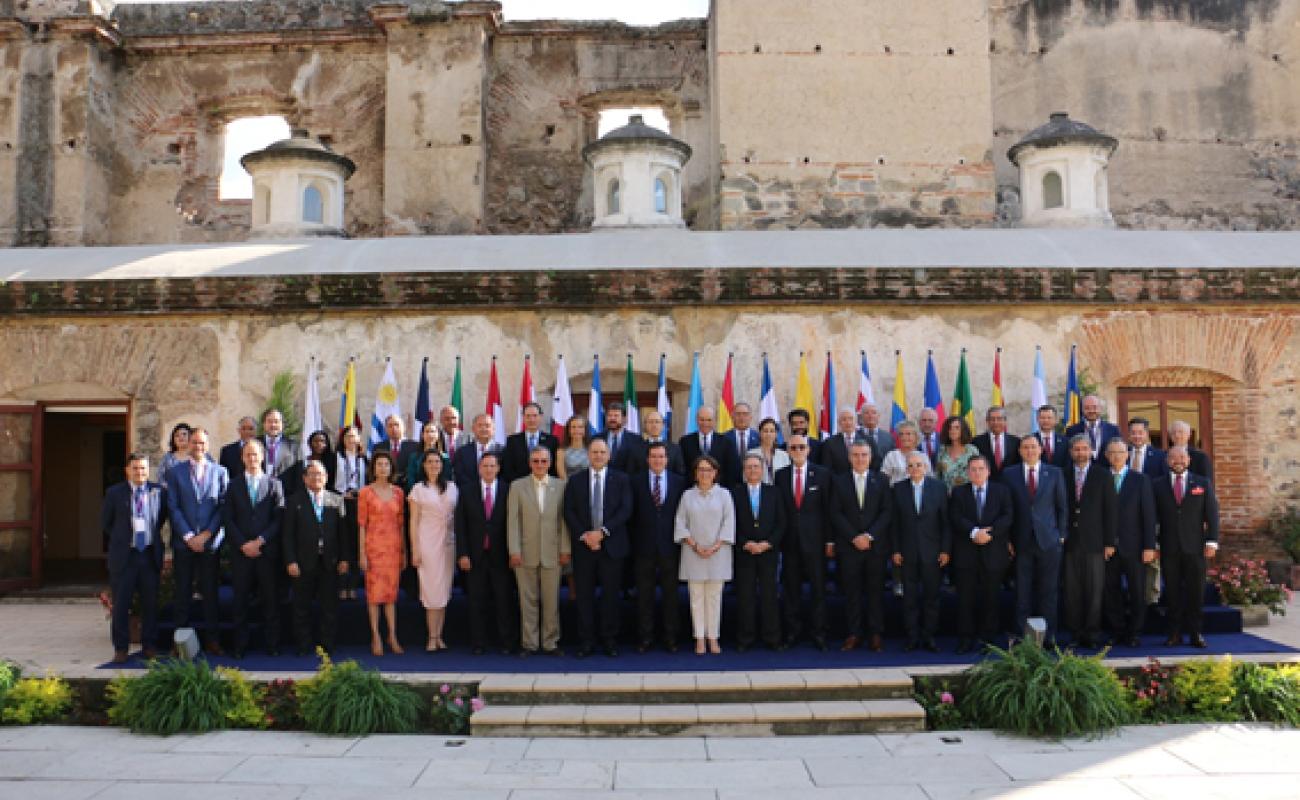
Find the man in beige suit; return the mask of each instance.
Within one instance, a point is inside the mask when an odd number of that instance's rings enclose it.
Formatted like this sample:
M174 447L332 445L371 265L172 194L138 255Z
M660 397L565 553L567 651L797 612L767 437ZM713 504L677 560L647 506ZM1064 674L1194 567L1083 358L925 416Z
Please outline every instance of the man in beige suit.
M561 567L570 561L571 546L563 516L564 481L549 474L552 453L540 444L529 452L530 474L514 481L509 492L507 527L509 562L516 575L520 601L521 655L561 655L558 645L560 633L558 602Z

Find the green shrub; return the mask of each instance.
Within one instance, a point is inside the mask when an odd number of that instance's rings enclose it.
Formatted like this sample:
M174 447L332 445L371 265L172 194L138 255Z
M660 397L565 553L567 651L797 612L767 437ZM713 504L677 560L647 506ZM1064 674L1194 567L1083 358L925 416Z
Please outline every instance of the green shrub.
M1194 660L1181 664L1173 676L1175 694L1188 719L1204 721L1234 721L1232 707L1235 695L1234 666L1230 655L1219 659Z
M12 662L0 660L0 702L3 702L4 697L13 686L17 683L21 676L21 668L16 664Z
M1047 651L1029 641L1022 641L1005 650L993 648L992 657L970 668L962 711L973 724L1023 735L1059 737L1098 734L1109 731L1129 721L1131 714L1124 688L1115 673L1101 662L1105 651L1093 657L1079 657L1070 652Z
M261 706L260 697L262 691L249 682L243 673L237 669L226 667L218 667L216 671L222 680L226 682L230 698L230 706L225 714L230 727L250 729L264 729L268 727L267 717Z
M1172 722L1183 718L1183 708L1176 695L1174 685L1173 676L1179 667L1167 667L1153 656L1135 675L1122 681L1130 693L1129 697L1134 716L1143 721L1158 722Z
M137 732L167 735L182 732L203 732L241 725L260 727L264 724L254 724L255 715L264 718L251 695L252 689L236 670L214 670L204 661L166 659L150 662L145 673L137 677L118 676L108 686L109 720Z
M376 733L410 733L418 728L420 699L408 687L386 683L377 671L363 668L353 660L335 665L322 653L322 663L316 675L298 684L298 695L302 715L308 729L319 733L345 735L362 735Z
M948 680L938 680L922 677L917 680L918 686L913 698L925 709L928 727L932 730L958 730L968 726L957 700L957 695Z
M60 720L72 707L73 693L71 686L58 676L49 675L44 678L25 678L17 680L4 695L0 718L5 724L26 725L39 724Z
M431 729L436 733L447 735L469 734L470 730L470 716L484 706L484 702L474 694L474 690L470 686L442 684L437 695L433 698L431 710Z
M1233 674L1235 693L1231 707L1234 718L1251 721L1285 723L1293 727L1300 727L1300 668L1292 666L1266 667L1247 662L1238 664Z

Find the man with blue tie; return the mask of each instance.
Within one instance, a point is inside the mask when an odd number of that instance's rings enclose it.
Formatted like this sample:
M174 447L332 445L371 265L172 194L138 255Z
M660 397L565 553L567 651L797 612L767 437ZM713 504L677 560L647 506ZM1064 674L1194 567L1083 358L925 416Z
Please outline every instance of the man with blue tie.
M521 412L522 430L507 437L501 460L501 480L507 484L512 484L517 480L531 474L531 455L536 447L543 446L551 453L550 474L556 475L555 463L558 444L556 437L542 429L543 413L541 406L535 402L526 403Z
M707 406L702 406L698 409L696 417L697 431L684 436L679 440L689 483L694 484L694 468L696 460L703 455L711 455L720 463L719 479L720 484L732 471L732 463L736 458L736 449L734 443L727 440L725 436L716 432L716 419L714 411Z
M1070 511L1070 528L1063 558L1065 622L1077 646L1087 649L1100 648L1102 604L1105 582L1105 563L1115 554L1116 496L1109 468L1104 461L1095 461L1086 435L1076 435L1070 442L1072 464L1067 473L1067 499Z
M939 596L942 572L950 560L952 533L948 520L948 500L945 483L929 475L929 462L924 453L915 451L907 455L907 479L893 485L893 562L902 569L905 583L904 596L904 612L907 641L904 649L909 652L921 647L930 652L939 652L935 639L939 622Z
M681 546L674 541L675 516L686 485L685 478L668 470L669 457L665 442L654 442L647 447L647 471L632 477L633 514L630 527L632 536L638 624L638 652L646 652L653 645L655 625L654 617L656 587L661 595L663 646L669 652L675 652L679 619L679 575Z
M754 642L759 630L756 620L761 623L761 638L770 650L783 650L779 616L777 575L779 550L785 531L785 515L777 487L763 483L765 464L760 456L751 454L744 458L742 470L742 483L732 488L736 525L733 586L737 603L737 650L744 653Z
M1156 511L1151 478L1129 467L1129 451L1122 440L1113 439L1106 445L1105 454L1116 493L1116 551L1106 563L1103 613L1114 640L1125 647L1138 647L1145 622L1147 565L1153 562L1156 556Z
M108 541L108 563L112 600L110 635L114 650L113 663L123 663L128 659L129 637L129 612L133 596L139 596L142 627L142 656L146 659L154 658L157 635L157 604L159 581L164 559L164 546L161 535L167 505L166 490L162 485L148 481L149 459L139 452L128 455L125 471L126 480L111 487L105 495L100 514L101 530Z
M758 432L752 428L752 408L747 402L736 402L733 407L732 414L734 427L722 436L730 444L733 456L729 472L719 478L719 482L725 487L735 486L743 482L742 463L749 450L759 446Z
M237 659L243 658L249 640L248 615L250 595L254 584L263 615L263 637L268 655L278 655L280 622L275 555L280 549L280 532L284 498L280 481L263 473L264 452L262 444L254 438L243 445L242 459L243 467L231 480L231 490L223 511L224 528L232 544L231 563L234 615L234 638L232 655Z
M641 436L625 429L626 417L624 405L618 401L610 404L606 410L605 417L606 429L595 437L605 439L610 447L610 466L628 475L637 474L646 471L646 461L645 442Z
M208 455L209 435L203 428L195 428L189 437L190 460L179 463L169 470L166 477L174 566L175 587L173 620L176 628L188 627L191 602L196 577L201 595L207 639L205 649L209 654L220 655L218 589L220 550L224 540L222 521L223 507L227 499L228 473Z
M579 622L580 646L575 655L582 657L592 654L598 631L607 656L617 656L617 641L620 619L620 600L623 566L631 548L627 528L632 512L632 493L629 479L624 473L609 468L609 446L603 439L594 439L588 446L589 468L570 475L564 493L564 510L565 522L572 542L573 566ZM600 593L598 630L596 590L599 584Z
M1041 461L1042 448L1037 437L1027 436L1019 441L1017 463L1006 467L999 480L1010 489L1015 515L1016 570L1018 626L1023 631L1028 617L1036 615L1045 619L1047 626L1046 646L1055 647L1060 576L1063 548L1069 531L1069 512L1064 479L1060 470Z
M1081 404L1083 420L1067 428L1064 435L1068 441L1078 434L1084 434L1087 438L1095 460L1100 459L1107 442L1122 435L1117 426L1101 418L1104 408L1104 401L1097 394L1084 397Z
M950 518L953 531L953 567L958 596L958 644L955 652L962 655L974 649L976 634L985 645L999 644L999 592L1003 578L1011 561L1011 534L1014 518L1011 495L1005 486L990 480L992 470L984 456L975 456L968 463L969 482L954 487L950 500Z

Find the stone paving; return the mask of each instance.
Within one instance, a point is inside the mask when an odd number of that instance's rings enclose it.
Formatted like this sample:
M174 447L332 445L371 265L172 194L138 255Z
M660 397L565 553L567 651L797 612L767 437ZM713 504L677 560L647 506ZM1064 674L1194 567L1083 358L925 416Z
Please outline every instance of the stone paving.
M325 737L302 733L231 731L197 736L149 737L111 728L38 727L0 729L0 798L11 800L152 800L182 796L189 800L399 800L432 797L448 800L556 800L665 798L675 800L846 800L862 798L1086 798L1092 800L1231 798L1294 800L1300 793L1300 731L1241 725L1178 725L1126 728L1116 735L1094 740L1036 741L975 732L743 739L692 738L635 740L514 739L417 736Z

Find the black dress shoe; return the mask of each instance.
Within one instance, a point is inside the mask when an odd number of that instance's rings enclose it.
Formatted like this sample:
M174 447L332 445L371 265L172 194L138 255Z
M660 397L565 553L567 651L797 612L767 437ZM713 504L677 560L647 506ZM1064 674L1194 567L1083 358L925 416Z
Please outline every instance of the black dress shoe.
M581 659L591 655L593 648L589 645L580 646L575 653L575 657Z
M1058 645L1057 641L1053 638L1044 639L1043 648L1047 650L1054 650L1058 649Z
M242 648L234 648L231 653L232 658L236 660L242 660L245 656L245 650Z
M304 657L310 654L311 651L310 648L301 646L296 649L295 654L300 657Z
M1192 634L1189 638L1189 644L1193 647L1203 649L1208 647L1207 643L1203 637L1199 634Z
M280 655L280 651L278 647L274 646L267 648L266 654L271 657L277 657Z
M872 634L869 640L868 649L873 652L882 652L884 648L883 640L880 634Z
M540 651L541 655L546 656L563 656L563 651L557 647L556 648L544 649Z
M927 638L922 645L924 650L933 653L938 653L939 649L933 638Z
M676 653L678 650L678 643L674 640L669 640L664 643L664 648L666 652L671 653Z
M1131 636L1126 638L1122 642L1123 646L1131 648L1136 648L1141 647L1142 644L1140 640L1137 636Z
M918 649L920 645L919 641L914 640L910 640L906 642L903 648L905 652L912 652Z
M820 651L824 652L828 649L824 637L816 636L812 638L813 645Z
M1076 647L1080 649L1098 649L1096 644L1090 637L1081 637L1076 640Z
M650 650L652 646L652 642L643 640L637 644L636 649L636 653L643 654Z
M741 643L736 645L736 653L745 653L750 649L750 645L747 643Z
M531 656L536 655L538 651L534 650L525 649L521 649L518 655L522 658L527 658Z
M115 650L114 655L112 659L112 663L119 664L125 663L128 661L129 655L127 650Z
M147 661L155 659L157 656L157 652L155 648L151 647L142 648L140 655L143 660Z
M613 643L605 645L604 650L606 657L618 657L618 652L617 648Z
M513 655L514 651L511 647L506 646L500 648L499 653L503 656L508 656Z
M1180 634L1170 634L1164 641L1164 646L1179 646L1182 642L1182 638Z
M971 640L967 638L961 638L959 641L954 651L957 654L965 654L971 652L973 649L973 644Z
M474 646L471 650L471 654L475 656L479 656L484 655L485 651L484 647L480 646Z

